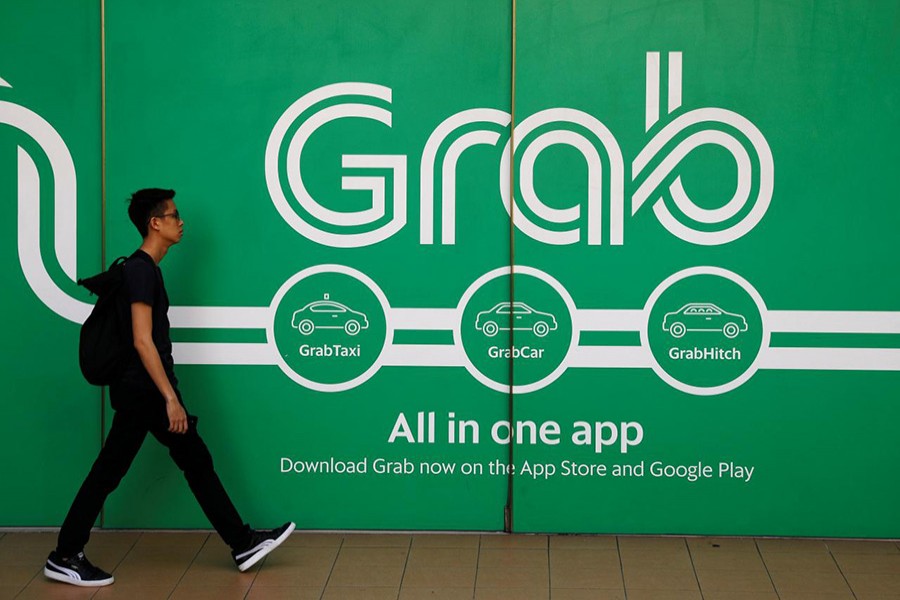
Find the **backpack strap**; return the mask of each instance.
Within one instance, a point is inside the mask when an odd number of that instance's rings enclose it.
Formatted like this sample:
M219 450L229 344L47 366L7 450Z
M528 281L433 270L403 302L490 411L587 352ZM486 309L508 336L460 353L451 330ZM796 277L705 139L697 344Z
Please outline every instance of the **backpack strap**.
M98 296L104 294L109 288L111 284L115 284L122 279L122 272L125 263L129 257L124 256L120 256L112 263L108 269L96 275L90 277L77 279L77 284L88 289L93 294Z

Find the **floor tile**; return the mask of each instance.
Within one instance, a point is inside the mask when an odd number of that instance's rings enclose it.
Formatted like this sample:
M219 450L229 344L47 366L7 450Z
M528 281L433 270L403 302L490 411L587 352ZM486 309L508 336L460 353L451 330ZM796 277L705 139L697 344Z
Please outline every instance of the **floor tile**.
M99 589L97 593L94 597L95 600L164 600L168 599L173 590L170 586L160 586L128 585L117 582L115 584Z
M186 586L199 587L208 586L213 587L232 586L246 590L253 581L260 566L256 566L245 572L239 571L235 566L228 547L223 543L210 539L192 560L187 570L178 583L179 588Z
M25 536L30 534L13 534L6 535L0 542L0 564L11 566L42 567L51 551L56 547L56 538L43 536L41 544L30 541Z
M764 556L764 561L768 570L772 572L802 572L806 573L829 572L834 572L838 570L838 565L830 553L811 552L809 553L772 553Z
M125 544L119 545L109 543L97 546L92 544L85 550L85 554L93 564L109 572L113 572L124 560L133 547Z
M535 567L546 566L549 561L549 557L547 549L543 548L491 548L489 547L480 549L478 560L479 567L485 566L486 567L503 566L514 567Z
M550 563L551 567L557 564L584 565L594 566L599 568L621 570L621 565L618 551L614 550L589 548L579 549L550 549Z
M353 587L362 586L399 588L405 565L392 566L378 565L344 565L336 564L328 581L328 587Z
M0 553L10 548L14 551L18 549L31 548L42 549L45 554L56 547L58 533L54 532L8 532L0 541Z
M751 571L703 570L698 569L696 573L703 593L732 591L737 592L753 592L770 593L775 591L769 575L764 569Z
M283 547L331 547L336 548L340 547L343 541L344 534L307 532L295 532L282 543Z
M863 573L845 573L846 578L850 585L850 588L858 595L862 594L866 595L885 594L900 594L900 572L894 572L892 573L879 574Z
M205 534L201 536L191 534L149 533L143 535L129 551L119 566L116 570L139 568L149 563L164 565L183 565L184 571L199 553L206 542L209 536Z
M628 600L703 600L699 591L681 590L629 590L627 593Z
M25 586L13 585L9 585L4 582L0 584L0 600L12 600Z
M396 600L400 589L394 587L347 587L329 586L325 590L321 600Z
M149 545L138 542L128 553L126 557L126 561L136 557L152 559L185 560L190 560L198 554L204 543L190 543L183 545L175 545L171 546L159 545Z
M94 531L86 552L93 562L115 573L116 585L98 589L79 588L46 580L41 573L47 554L55 544L56 532L0 532L0 598L81 600L86 598L140 600L176 598L225 600L244 597L257 600L314 599L469 600L473 599L614 600L632 600L700 600L723 600L900 600L900 547L894 542L855 540L772 539L644 536L491 535L298 533L290 537L285 544L246 574L234 569L229 550L217 535L202 531L175 532Z
M725 552L743 552L757 554L758 550L753 539L746 538L698 537L696 538L686 538L687 545L692 552L707 550Z
M549 600L550 596L550 592L549 588L519 588L507 587L505 588L476 588L475 593L475 600Z
M274 566L287 565L298 567L313 567L326 565L329 566L334 564L338 554L338 547L310 547L294 546L292 547L280 547L266 557L265 564Z
M649 568L669 570L674 569L693 569L693 564L690 555L686 549L648 549L644 550L632 549L621 551L621 563L624 568L638 566Z
M836 594L850 591L843 576L838 572L834 573L822 572L813 573L809 572L785 571L779 571L770 573L777 592L782 597L789 592L832 593Z
M544 535L510 534L500 534L496 535L481 535L481 548L516 548L545 549L549 547L548 542L548 536Z
M249 587L221 586L211 586L207 585L199 586L193 586L179 585L170 597L170 600L243 600L247 593Z
M42 577L34 580L17 596L17 599L26 600L81 600L91 598L96 592L97 588L82 588L59 582L47 580Z
M336 566L368 565L383 566L401 566L406 563L408 555L408 549L405 547L342 547L337 556Z
M270 564L269 559L273 557L267 557L266 562L258 572L253 582L253 588L264 587L313 587L324 588L332 571L332 564L313 566L296 566L287 562L276 564Z
M480 543L481 534L417 534L413 536L412 549L421 548L478 548Z
M212 535L216 535L205 532L157 532L144 532L140 537L135 544L136 548L147 547L160 547L168 549L177 549L191 547L199 549L207 540Z
M846 553L851 554L900 554L900 550L895 543L884 541L844 540L827 540L828 549L834 554Z
M551 588L550 595L550 600L625 600L625 595L623 590L585 589Z
M197 567L192 565L178 582L178 586L201 587L205 586L216 587L231 586L247 590L253 582L257 575L258 565L244 572L240 572L233 566L229 568L215 567Z
M175 586L186 572L190 565L191 557L173 558L161 557L144 557L136 556L132 553L128 555L122 563L113 572L117 582L126 583L130 586L143 585Z
M660 569L652 568L630 569L626 568L624 572L625 589L630 599L633 590L661 590L690 591L699 590L699 586L694 572L689 569Z
M612 569L607 569L586 565L560 563L552 566L550 572L550 585L554 588L580 588L620 590L625 589L621 572L618 568Z
M687 546L684 538L676 537L636 536L618 536L619 550L623 552L634 550L647 551L656 551L661 550L676 551L687 550Z
M344 536L343 547L400 547L409 548L411 541L411 536L406 534L349 534Z
M618 549L616 536L571 535L553 535L549 537L549 545L552 551L556 549L591 549L614 550Z
M849 591L833 593L825 592L788 591L784 592L779 592L781 600L858 600Z
M24 588L30 581L36 577L42 577L43 563L36 565L9 565L3 564L0 568L0 581L2 585L16 587L20 589Z
M474 565L470 567L460 567L438 566L407 566L403 576L401 587L406 588L455 588L460 587L472 589L475 585L476 571Z
M104 530L100 531L92 531L86 548L90 549L94 547L107 544L133 546L140 538L143 532L130 530Z
M842 572L846 574L851 573L888 574L895 573L900 574L900 554L887 554L881 555L859 554L848 554L844 553L835 555L835 559Z
M319 600L323 592L323 588L317 587L259 587L253 586L250 590L247 596L247 600Z
M756 543L760 551L764 556L770 553L828 553L828 546L824 541L811 539L756 539Z
M408 567L417 566L440 566L442 565L456 567L474 567L478 561L479 552L477 547L462 548L416 547L414 542L413 547L409 555L407 562Z
M508 588L512 587L521 588L549 588L549 572L548 567L485 567L479 566L476 581L476 589L481 588Z
M460 588L408 588L403 586L400 591L399 600L472 600L474 596L474 589Z
M738 592L732 591L712 592L703 590L703 600L779 600L778 596L774 591L770 592Z
M177 569L168 567L162 568L156 567L150 564L127 569L118 569L113 573L117 583L127 584L129 586L166 586L173 588L177 585L187 568L187 564L182 568Z
M736 552L712 550L700 550L692 551L691 558L695 569L728 570L765 571L765 566L755 546L752 552Z

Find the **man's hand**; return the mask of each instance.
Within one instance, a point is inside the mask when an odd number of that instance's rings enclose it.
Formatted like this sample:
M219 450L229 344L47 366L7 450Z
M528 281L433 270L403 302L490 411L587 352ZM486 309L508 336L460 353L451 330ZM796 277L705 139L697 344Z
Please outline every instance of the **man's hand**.
M182 434L186 433L188 429L188 422L186 413L183 407L177 399L166 401L166 408L170 425L168 431L175 433Z

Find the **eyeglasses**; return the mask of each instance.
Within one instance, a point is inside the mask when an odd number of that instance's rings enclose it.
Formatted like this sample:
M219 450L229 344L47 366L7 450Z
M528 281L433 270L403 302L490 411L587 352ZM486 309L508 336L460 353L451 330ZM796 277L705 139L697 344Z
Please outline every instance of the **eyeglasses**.
M161 218L172 217L176 219L176 221L181 220L180 214L177 210L171 213L167 213L153 217L150 218Z

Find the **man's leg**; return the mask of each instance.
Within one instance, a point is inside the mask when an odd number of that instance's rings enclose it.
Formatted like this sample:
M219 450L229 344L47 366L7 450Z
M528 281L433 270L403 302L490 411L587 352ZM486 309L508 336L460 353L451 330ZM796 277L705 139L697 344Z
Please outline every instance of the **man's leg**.
M60 556L70 557L82 551L89 538L91 528L96 520L106 498L118 485L132 463L145 438L147 431L146 427L136 415L126 412L116 411L111 429L104 445L84 482L76 496L59 533L57 551Z
M190 416L188 432L181 434L172 433L163 428L155 428L150 431L159 441L169 449L170 455L178 467L182 470L190 488L207 518L225 542L233 549L245 548L251 540L251 529L241 518L231 501L214 468L212 458L207 447L197 432L196 417Z

